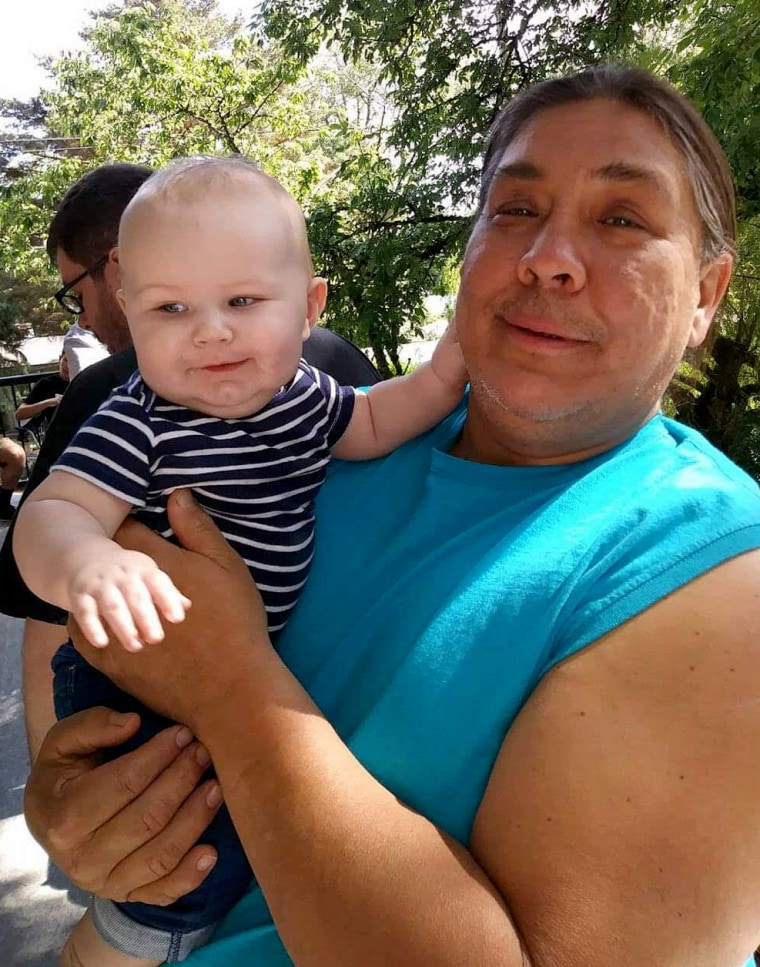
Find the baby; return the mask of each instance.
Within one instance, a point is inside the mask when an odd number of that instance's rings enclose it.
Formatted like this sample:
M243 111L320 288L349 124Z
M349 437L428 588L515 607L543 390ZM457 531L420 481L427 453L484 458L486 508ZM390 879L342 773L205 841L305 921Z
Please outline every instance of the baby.
M409 375L382 383L363 393L342 386L301 359L301 347L324 308L327 286L313 271L302 211L282 186L242 158L196 158L178 162L148 179L123 214L118 241L123 288L117 295L127 317L140 368L79 432L48 478L25 503L15 530L14 551L27 585L41 597L71 612L91 644L103 647L116 638L130 652L163 639L162 621L181 622L191 603L148 556L120 548L111 538L129 513L169 538L165 501L174 489L189 486L249 567L265 602L271 633L282 629L307 578L314 536L313 506L331 455L352 460L379 457L433 426L458 404L467 378L454 334L445 334L431 359ZM169 908L96 900L69 940L62 962L91 967L146 967L179 961L210 935L215 924L247 888L251 875L227 812L222 809L203 838L217 847L220 861L201 887ZM142 743L167 724L88 665L68 642L56 655L56 708L59 718L95 704L140 713L142 726L132 745Z

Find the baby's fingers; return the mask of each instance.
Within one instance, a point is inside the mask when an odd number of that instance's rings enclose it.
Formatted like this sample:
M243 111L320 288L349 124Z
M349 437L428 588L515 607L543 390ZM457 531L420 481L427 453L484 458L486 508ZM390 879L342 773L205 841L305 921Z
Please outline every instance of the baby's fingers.
M164 633L154 599L153 588L153 573L149 572L145 574L135 574L121 584L121 593L128 609L137 634L142 642L149 644L157 643L163 640Z
M127 651L134 652L140 651L143 646L143 640L149 640L142 637L137 628L130 603L132 584L129 591L123 590L116 586L109 586L103 589L98 597L97 601L101 619L107 623L113 633ZM161 636L164 636L156 617ZM145 595L152 608L149 596ZM138 593L138 600L142 599Z
M96 600L91 594L78 594L73 598L71 611L79 626L84 637L95 647L106 647L109 643L109 637L100 619Z
M158 570L148 575L145 579L155 605L166 620L172 623L182 622L191 603L189 599L179 591L170 578L165 572Z

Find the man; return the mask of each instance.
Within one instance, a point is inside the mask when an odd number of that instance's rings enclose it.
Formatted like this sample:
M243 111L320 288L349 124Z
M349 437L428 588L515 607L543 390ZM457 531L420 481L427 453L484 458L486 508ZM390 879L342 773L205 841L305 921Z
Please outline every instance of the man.
M58 862L101 896L150 902L176 897L203 878L214 852L194 843L223 794L258 881L207 945L187 958L192 967L440 965L490 967L737 967L748 960L760 937L760 796L755 737L760 729L757 629L760 625L760 491L699 435L661 416L660 399L684 349L704 339L730 279L734 226L730 172L712 133L674 89L641 71L598 69L530 88L506 107L490 135L478 214L463 264L455 321L472 385L467 403L429 435L370 465L339 464L322 491L314 570L275 653L267 639L260 603L242 567L186 491L171 500L172 525L185 551L131 525L120 536L126 546L151 554L197 604L160 646L131 656L111 647L85 656L150 706L182 723L129 757L101 766L97 752L134 733L137 718L93 710L52 729L27 788L27 821ZM217 774L193 791L211 757Z
M9 520L13 517L14 509L11 502L12 497L24 471L25 463L25 451L18 443L3 435L0 439L0 520Z
M47 434L23 497L27 497L47 475L81 424L94 413L113 388L126 381L137 366L126 319L115 298L120 282L116 243L121 213L152 171L144 165L108 164L84 174L66 193L51 223L47 243L48 254L60 272L63 284L54 297L76 320L82 329L93 332L112 356L87 368L74 380L61 401ZM12 533L8 534L0 552L0 612L26 619L24 635L24 689L27 730L32 758L53 720L50 661L62 639L61 624L65 623L67 615L34 596L20 578L12 554ZM367 358L349 342L326 329L316 329L304 347L305 359L347 385L370 385L378 381L378 374Z

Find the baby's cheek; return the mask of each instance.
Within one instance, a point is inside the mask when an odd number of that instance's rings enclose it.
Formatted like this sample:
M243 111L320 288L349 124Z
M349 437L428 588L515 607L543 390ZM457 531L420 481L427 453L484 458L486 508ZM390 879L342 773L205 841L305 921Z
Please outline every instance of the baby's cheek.
M176 402L182 402L177 398L183 389L191 387L193 376L192 369L183 363L180 355L164 344L163 340L157 340L147 347L145 353L138 352L138 363L142 377L148 386L159 395Z

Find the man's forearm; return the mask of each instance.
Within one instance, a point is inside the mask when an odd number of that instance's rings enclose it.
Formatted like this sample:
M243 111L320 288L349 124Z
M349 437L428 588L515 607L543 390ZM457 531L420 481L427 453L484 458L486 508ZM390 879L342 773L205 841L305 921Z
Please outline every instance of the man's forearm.
M58 401L55 397L35 403L27 404L21 404L16 411L15 415L16 420L20 422L26 420L31 419L53 406L57 405Z
M480 967L525 967L527 961L503 900L469 852L420 815L403 805L361 766L277 657L273 657L264 675L241 685L223 708L210 709L196 726L200 738L209 747L234 821L285 946L298 967L388 967L476 964Z
M66 631L63 627L33 620L27 619L24 626L22 667L25 720L30 763L34 763L42 741L55 720L53 701L51 661L56 650L66 638Z

